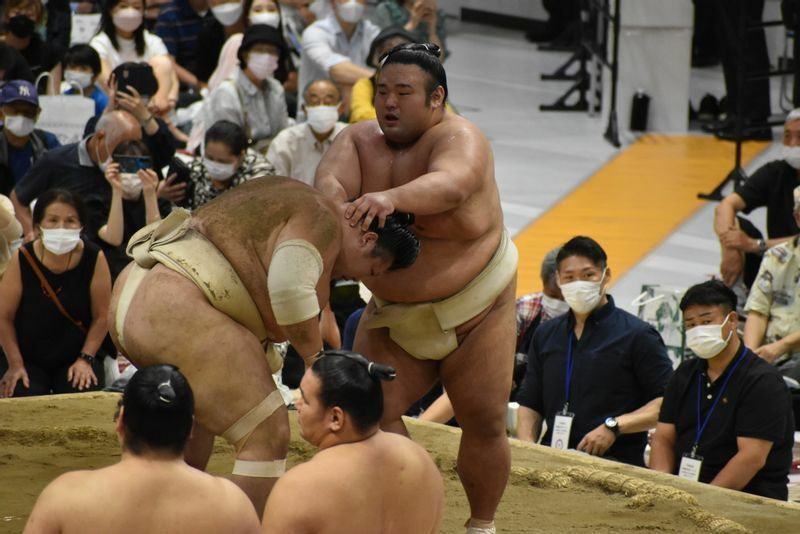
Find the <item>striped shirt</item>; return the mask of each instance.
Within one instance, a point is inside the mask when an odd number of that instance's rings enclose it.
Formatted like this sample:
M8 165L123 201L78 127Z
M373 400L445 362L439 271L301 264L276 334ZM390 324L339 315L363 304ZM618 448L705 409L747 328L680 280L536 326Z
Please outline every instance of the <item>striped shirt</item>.
M163 41L169 52L175 59L178 64L196 75L198 68L198 38L205 26L213 22L213 16L208 9L203 15L194 10L189 4L188 0L172 0L163 7L156 21L155 32Z

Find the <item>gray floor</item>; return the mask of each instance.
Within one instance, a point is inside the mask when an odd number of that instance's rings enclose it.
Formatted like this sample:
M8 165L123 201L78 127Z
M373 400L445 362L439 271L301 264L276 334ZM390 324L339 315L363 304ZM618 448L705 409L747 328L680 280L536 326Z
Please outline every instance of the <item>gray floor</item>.
M490 139L494 150L496 173L507 226L513 235L517 233L598 169L618 152L601 137L606 125L598 117L591 117L584 113L541 113L539 104L553 102L568 86L562 82L540 82L540 73L553 71L566 59L565 54L540 52L518 32L480 25L451 21L449 46L453 53L446 63L451 101L464 116L476 123ZM612 291L619 305L633 312L632 300L638 295L643 284L660 284L668 287L683 288L703 280L718 272L718 244L712 230L713 204L709 203L683 224L669 237L615 284ZM691 92L694 101L707 92L723 95L724 89L720 69L693 70ZM749 166L749 170L777 156L777 146L773 146ZM755 213L753 221L762 226L764 214ZM777 103L777 83L773 83L773 100Z

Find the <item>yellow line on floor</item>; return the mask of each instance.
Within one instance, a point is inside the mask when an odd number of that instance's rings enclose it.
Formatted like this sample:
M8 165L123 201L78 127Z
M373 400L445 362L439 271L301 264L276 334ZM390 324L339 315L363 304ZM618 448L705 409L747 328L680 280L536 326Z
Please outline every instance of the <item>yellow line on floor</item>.
M614 279L619 279L706 202L697 198L697 192L710 192L732 169L734 158L734 144L705 136L675 136L650 134L642 137L581 184L513 238L520 252L517 295L541 290L539 271L541 260L548 251L576 235L587 235L597 240L606 251ZM751 142L743 144L743 165L769 145L763 142Z

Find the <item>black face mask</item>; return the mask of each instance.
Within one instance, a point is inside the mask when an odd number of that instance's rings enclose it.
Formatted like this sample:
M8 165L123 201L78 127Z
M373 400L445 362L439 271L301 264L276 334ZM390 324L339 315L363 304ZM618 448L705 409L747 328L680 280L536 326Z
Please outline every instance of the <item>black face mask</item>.
M32 36L35 30L35 21L24 15L18 15L9 19L7 26L10 32L18 38L26 38Z

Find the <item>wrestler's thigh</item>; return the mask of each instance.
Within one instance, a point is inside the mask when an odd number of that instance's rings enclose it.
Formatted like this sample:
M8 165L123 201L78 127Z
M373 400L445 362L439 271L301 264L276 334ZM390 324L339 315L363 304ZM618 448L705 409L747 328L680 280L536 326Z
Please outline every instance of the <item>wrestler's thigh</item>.
M154 364L175 364L187 378L194 392L196 419L217 436L265 398L276 387L271 375L260 343L252 333L236 322L210 305L203 294L192 282L169 270L155 268L145 278L131 303L124 327L125 344L131 360L138 366Z
M440 372L443 384L450 398L459 424L462 428L483 431L498 431L494 426L504 426L512 379L514 352L516 341L515 296L516 279L498 297L489 313L464 337L456 350L443 360Z
M428 392L435 383L438 375L438 362L431 360L417 360L390 339L388 328L367 329L364 325L375 309L372 299L364 311L356 333L354 344L354 350L369 359L392 367L398 372L395 380L382 383L384 396L384 421L394 421L400 418L410 406Z

